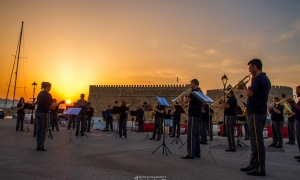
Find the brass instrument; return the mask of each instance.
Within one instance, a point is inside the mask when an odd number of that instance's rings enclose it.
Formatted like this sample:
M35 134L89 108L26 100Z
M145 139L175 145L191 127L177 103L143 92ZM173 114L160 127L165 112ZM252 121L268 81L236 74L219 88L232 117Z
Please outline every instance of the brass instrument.
M251 79L250 77L251 73L250 74L246 76L242 79L238 81L238 83L229 90L224 92L226 93L224 94L228 95L232 90L232 92L236 92L238 90L238 86L243 83L244 84L246 85ZM225 100L223 96L222 98L221 98L210 105L212 106L217 105L215 104L219 103L220 100L223 100L225 103Z
M283 110L284 114L285 114L289 117L290 117L294 115L288 113L292 113L292 111L288 106L286 102L283 106L284 106L284 112Z
M154 104L153 107L153 111L151 113L151 119L154 119L154 117L156 113L156 111L155 110L158 104Z
M284 103L287 103L287 100L291 98L294 99L296 99L296 95L292 95L294 96L291 96L280 101L275 103L277 107L278 104Z
M174 108L170 111L170 115L173 115L176 111L175 105Z
M186 90L177 97L171 101L174 102L172 103L179 102L181 99L183 94L188 95L192 92L192 89L190 88Z

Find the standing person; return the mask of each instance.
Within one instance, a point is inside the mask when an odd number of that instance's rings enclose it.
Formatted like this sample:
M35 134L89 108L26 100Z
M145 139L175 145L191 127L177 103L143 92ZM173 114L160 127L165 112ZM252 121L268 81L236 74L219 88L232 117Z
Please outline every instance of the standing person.
M155 107L153 107L154 115L154 125L152 137L148 140L153 140L160 141L162 132L162 123L165 112L165 107L160 105L160 104L157 100L157 106ZM156 138L155 140L157 132L158 133L157 140Z
M209 107L207 103L203 103L203 106L201 110L202 114L202 118L200 127L201 129L201 137L200 144L207 144L208 127L209 119Z
M144 110L141 105L138 105L137 110L136 109L138 124L139 128L139 132L145 133L144 132L144 123L145 115Z
M71 115L71 114L67 117L69 118L68 125L68 131L71 127L72 124L73 131L75 129L76 115ZM77 107L77 103L75 101L73 104L73 107Z
M164 126L169 126L169 135L171 136L172 135L172 131L173 123L172 117L171 113L170 115L171 111L175 109L174 104L171 104L169 110L167 112L168 117L169 115L169 119L164 119Z
M78 115L77 116L76 132L75 136L78 136L79 134L79 127L81 123L80 134L82 136L84 136L83 132L84 132L85 125L86 119L86 110L88 106L88 102L84 99L86 95L82 94L81 93L80 98L77 102L77 107L81 109Z
M176 133L176 137L179 138L180 136L180 124L181 114L180 112L176 110L176 106L180 106L178 102L176 102L174 106L174 110L173 114L170 115L172 115L173 123L173 129L171 137L175 137L175 131Z
M285 144L295 144L295 115L294 117L295 112L295 108L293 106L291 109L292 112L287 112L287 115L289 115L288 120L288 135L289 141Z
M91 103L88 103L88 107L86 111L86 121L87 119L85 126L84 131L90 132L90 127L92 118L94 113L94 109L91 107Z
M58 107L59 109L58 105L57 107L51 110L50 111L50 120L51 130L54 131L54 127L56 127L56 130L59 131L58 126ZM53 103L57 103L57 100L55 99L53 99Z
M122 110L120 115L119 126L119 136L121 139L122 135L126 138L127 138L127 130L126 132L127 125L127 121L129 109L130 108L126 106L125 101L122 100L120 104L120 106Z
M35 116L37 131L36 129L37 141L37 150L47 151L46 150L44 147L44 144L46 136L46 134L49 124L49 110L52 109L56 108L58 105L59 104L53 103L51 94L49 92L51 89L51 84L48 82L42 82L41 87L42 91L38 94L36 103L37 105Z
M236 97L233 92L234 91L230 91L227 96L228 96L228 99L226 103L225 104L223 100L220 101L224 110L226 127L227 137L229 148L228 148L224 150L230 152L234 152L236 151L235 144L234 128L236 123L237 117L236 109L237 107L237 101Z
M110 114L109 115L105 117L106 121L106 126L104 130L104 131L108 131L108 126L110 126L110 130L112 133L113 129L113 125L111 111L111 107L109 104L108 107L106 110L106 114Z
M268 97L271 86L270 80L266 75L266 73L262 72L262 63L260 59L253 59L248 62L248 68L252 75L252 81L251 85L248 89L245 84L241 83L238 85L239 89L243 89L244 93L247 97L247 104L248 126L248 131L250 136L251 152L251 157L250 162L248 166L239 170L247 172L247 175L264 176L266 175L265 166L265 151L263 135L263 130L266 122L267 106Z
M209 132L210 141L213 141L213 129L212 116L214 112L214 110L210 108L209 115L209 122L208 126Z
M284 107L281 105L280 104L276 105L277 101L278 103L280 99L277 97L276 96L273 100L273 104L268 108L269 114L271 115L272 125L273 143L268 146L270 147L283 148L283 143L282 128L284 117L283 118L283 113Z
M17 118L16 131L18 131L19 130L19 126L20 127L20 131L24 131L23 126L25 116L24 105L25 105L24 103L24 99L25 98L21 97L17 105Z
M294 108L295 108L295 113L291 113L294 114L296 122L296 133L297 141L299 152L300 154L300 99L299 98L297 103L296 103L294 99L290 98L287 101L289 102L291 107ZM300 85L296 87L296 94L298 98L300 97ZM295 155L295 159L297 159L299 163L300 161L300 155L296 156Z
M181 158L186 159L194 159L194 157L198 157L199 158L201 157L200 142L200 125L202 117L201 111L203 104L196 96L191 93L187 96L186 94L182 94L184 103L189 103L188 114L188 124L187 145L187 153L186 155L181 157ZM190 87L192 91L197 91L202 92L199 87L199 81L196 79L194 79L190 81Z

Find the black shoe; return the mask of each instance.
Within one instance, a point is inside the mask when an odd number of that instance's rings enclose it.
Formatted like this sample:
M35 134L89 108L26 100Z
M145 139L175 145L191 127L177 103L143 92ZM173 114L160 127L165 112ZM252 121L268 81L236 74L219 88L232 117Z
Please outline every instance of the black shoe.
M213 138L210 138L210 141L213 141Z
M59 129L55 129L58 131L59 131Z
M157 138L156 141L160 141L161 140Z
M154 140L154 138L150 138L149 140Z
M269 147L276 147L276 145L277 144L273 143L269 145L267 146Z
M267 173L263 172L260 173L255 170L249 172L247 172L247 175L260 176L266 176L266 174Z
M40 148L41 151L48 151L44 148Z
M191 157L187 155L180 157L183 159L194 159L194 157Z
M300 160L300 156L296 156L293 158L298 159Z
M197 158L201 158L201 156L194 156Z
M203 142L199 144L207 145L208 144Z
M300 160L296 160L299 162L300 162Z
M19 131L25 131L23 129Z
M89 132L90 132L90 130L86 131Z
M76 134L74 135L78 137L78 134Z
M281 145L277 145L276 148L283 148L283 146Z
M248 166L244 168L239 169L244 172L253 171L254 169L254 167L250 167Z
M127 138L127 136L124 137Z
M249 138L245 138L242 140L249 140Z
M225 151L230 152L235 152L236 150L237 149L228 148L226 149L225 150Z
M291 145L295 145L295 143L293 142L288 143Z
M290 144L290 142L286 142L286 144Z
M54 131L54 129L51 129L51 131Z
M84 134L81 134L81 136L84 136Z
M170 137L175 137L175 135L171 135Z

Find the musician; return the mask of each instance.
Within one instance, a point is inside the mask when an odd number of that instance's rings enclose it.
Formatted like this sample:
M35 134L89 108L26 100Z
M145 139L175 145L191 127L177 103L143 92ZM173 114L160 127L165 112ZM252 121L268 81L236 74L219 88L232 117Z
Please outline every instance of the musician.
M209 123L207 129L209 129L209 133L210 141L213 141L213 129L212 116L214 112L214 110L210 108L209 115Z
M272 125L273 143L268 146L270 147L283 148L283 144L282 127L284 119L283 114L284 107L281 105L280 104L276 105L277 101L278 103L280 98L276 97L273 99L273 103L268 109L269 114L271 115Z
M156 136L156 131L158 134L156 141L160 141L162 132L162 123L165 112L165 107L160 105L159 101L158 103L157 101L157 106L153 108L154 114L155 112L154 117L154 127L152 137L148 140L155 140Z
M222 100L221 99L219 103L221 103L224 110L226 127L227 137L229 148L225 149L225 151L230 152L234 152L236 151L235 147L234 128L236 123L237 117L236 109L237 107L237 101L236 97L233 92L234 91L229 91L228 96L227 94L228 99L226 103Z
M91 107L91 103L88 103L88 106L86 110L86 122L85 126L84 131L90 132L90 127L92 118L94 113L94 109Z
M68 125L68 131L70 128L72 124L74 126L72 126L74 131L75 127L76 115L71 115L71 113L68 117L69 120ZM75 102L73 102L73 106L76 107L77 107L77 103Z
M251 85L248 89L245 84L241 83L238 85L239 89L244 89L244 94L248 97L247 102L248 127L250 137L251 151L251 157L250 162L248 166L239 170L247 172L247 175L264 176L266 175L265 168L265 152L263 135L263 131L266 120L267 106L268 97L271 86L270 80L266 75L266 73L262 72L262 63L260 59L253 59L248 62L248 68L252 75L252 81Z
M145 133L144 132L144 121L145 117L144 110L141 105L138 105L137 109L136 111L138 124L139 128L139 132Z
M171 114L172 115L173 123L173 129L171 137L175 137L175 131L176 133L176 137L179 138L180 136L180 124L181 114L180 112L176 110L176 106L180 106L178 102L176 102L174 106L174 111L176 111Z
M169 109L168 110L166 115L170 116L169 117L168 120L166 117L164 120L164 125L169 126L169 133L170 137L172 134L172 130L173 122L171 112L173 112L171 111L175 109L174 104L171 104Z
M17 118L16 131L18 131L19 130L19 126L20 127L20 131L24 131L23 128L23 126L25 115L24 107L25 103L24 104L24 99L25 98L21 97L17 105Z
M76 106L77 108L81 108L81 109L78 115L77 116L76 128L76 132L75 136L78 136L79 134L79 127L81 123L81 127L80 134L82 136L84 136L83 132L84 132L85 125L86 119L86 110L88 106L88 102L84 99L85 97L85 95L83 94L81 94L79 99L76 104L77 104Z
M108 114L110 115L105 117L106 121L106 126L104 131L108 131L108 126L110 126L110 131L113 131L113 124L111 112L111 107L109 104L108 107L106 110L106 114Z
M59 131L58 124L58 110L59 106L55 107L54 109L50 109L50 120L51 130L54 131L54 127L56 127L56 130ZM57 100L56 99L52 99L54 100L51 102L56 103L57 103Z
M201 129L201 137L200 144L207 144L207 139L209 119L209 108L208 104L204 102L203 105L202 110L201 108L202 115L202 119L200 127Z
M299 152L300 154L300 99L299 98L297 103L296 103L294 99L290 98L287 100L290 104L292 108L295 108L295 113L293 113L295 117L296 123L296 133L297 141ZM296 94L298 98L300 97L300 85L296 87ZM298 159L298 162L300 162L300 155L299 156L295 156L295 159Z
M295 144L295 115L294 117L295 112L295 108L293 106L291 109L292 112L287 112L287 115L289 115L288 120L288 135L289 141L285 144Z
M184 103L189 103L188 114L188 124L187 145L187 153L186 155L181 157L181 158L188 159L194 159L194 157L198 157L199 158L201 157L200 142L200 126L202 115L201 116L201 111L203 104L196 96L191 93L187 96L186 94L182 94ZM199 81L196 79L194 79L190 81L190 87L193 92L198 91L202 92L199 87Z
M53 102L51 94L49 92L51 89L51 84L48 82L42 82L41 87L42 91L38 94L36 103L34 103L38 105L37 106L35 114L36 126L37 146L37 150L47 151L44 147L45 137L46 139L46 134L49 123L49 119L48 117L50 108L51 109L53 109L59 105Z
M122 109L120 116L119 125L120 129L119 127L119 136L121 139L122 135L126 138L127 138L127 130L126 132L127 125L127 121L129 109L130 108L126 106L125 101L122 100L120 104L120 106Z

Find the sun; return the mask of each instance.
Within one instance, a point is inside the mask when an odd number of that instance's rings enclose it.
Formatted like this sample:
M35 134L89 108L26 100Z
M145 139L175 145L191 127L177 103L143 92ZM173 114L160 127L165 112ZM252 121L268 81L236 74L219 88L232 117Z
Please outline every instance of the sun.
M69 104L71 103L71 100L67 99L69 100L66 100L66 103Z

